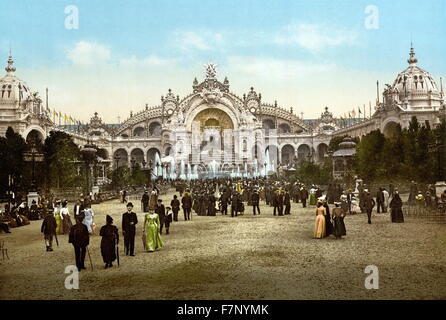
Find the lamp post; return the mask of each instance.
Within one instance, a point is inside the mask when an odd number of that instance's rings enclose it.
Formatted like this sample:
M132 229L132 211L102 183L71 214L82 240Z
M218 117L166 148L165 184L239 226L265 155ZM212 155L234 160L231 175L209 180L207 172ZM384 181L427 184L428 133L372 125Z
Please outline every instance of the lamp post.
M93 186L93 184L91 180L91 170L95 162L96 158L96 153L97 151L94 145L89 141L87 141L87 143L80 151L85 164L86 172L86 187L85 194L89 195L90 193L94 191L95 186Z
M35 140L33 140L30 145L30 149L29 152L25 152L24 155L24 160L32 163L32 179L27 198L28 198L28 206L30 206L33 200L35 200L37 204L38 200L38 197L36 181L35 176L35 165L36 161L38 162L42 162L43 160L43 154L38 152L37 148L37 144Z
M266 170L267 166L267 162L265 160L264 165L264 175L266 178L267 174L267 168Z

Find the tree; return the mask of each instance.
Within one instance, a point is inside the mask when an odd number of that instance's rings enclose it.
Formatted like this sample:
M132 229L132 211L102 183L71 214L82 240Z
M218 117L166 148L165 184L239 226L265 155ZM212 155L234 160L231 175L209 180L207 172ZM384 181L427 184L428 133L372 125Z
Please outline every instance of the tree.
M0 186L2 194L6 193L10 181L14 181L14 192L23 191L27 189L27 183L25 183L24 175L25 163L23 158L23 154L27 149L27 145L22 136L14 131L12 127L8 127L5 137L0 137L0 179L1 181Z
M80 157L80 152L78 146L73 141L70 135L63 132L56 131L52 131L45 141L43 149L45 158L45 166L48 186L60 188L62 186L72 187L78 183L78 174L76 165L76 161L79 161Z
M378 129L371 132L362 138L361 142L357 145L356 162L356 172L363 178L367 180L372 180L380 176L386 175L383 169L382 171L383 150L384 144L386 139L382 133Z

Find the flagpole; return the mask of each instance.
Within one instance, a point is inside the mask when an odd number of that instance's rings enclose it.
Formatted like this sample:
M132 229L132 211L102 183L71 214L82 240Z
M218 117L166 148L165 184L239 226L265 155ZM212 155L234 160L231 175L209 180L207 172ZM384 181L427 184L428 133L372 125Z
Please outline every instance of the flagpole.
M46 89L46 108L48 111L48 86Z
M371 120L371 101L369 101L369 116Z

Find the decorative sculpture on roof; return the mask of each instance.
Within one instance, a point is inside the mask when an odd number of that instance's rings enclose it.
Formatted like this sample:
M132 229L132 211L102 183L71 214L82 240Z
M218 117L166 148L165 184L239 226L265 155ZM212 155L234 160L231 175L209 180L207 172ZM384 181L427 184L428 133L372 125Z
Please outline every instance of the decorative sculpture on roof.
M206 79L216 79L217 69L217 65L212 63L209 63L203 67L205 67L205 73Z

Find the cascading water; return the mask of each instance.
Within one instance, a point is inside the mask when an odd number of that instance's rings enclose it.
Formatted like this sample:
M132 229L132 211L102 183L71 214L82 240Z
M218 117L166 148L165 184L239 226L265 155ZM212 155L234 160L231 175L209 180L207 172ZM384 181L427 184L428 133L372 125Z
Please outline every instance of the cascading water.
M162 176L162 170L160 157L158 153L155 153L155 174L158 178L158 176Z
M176 169L175 171L176 165L174 160L172 157L170 165L171 168L170 177L172 180L176 179Z
M184 161L182 158L180 165L180 179L185 180L186 180L185 170L185 166Z
M192 170L190 163L187 163L187 180L189 180L193 179L193 175Z
M269 171L271 170L271 162L269 153L269 149L267 149L265 153L265 158L266 166L264 170L264 176L267 176Z

